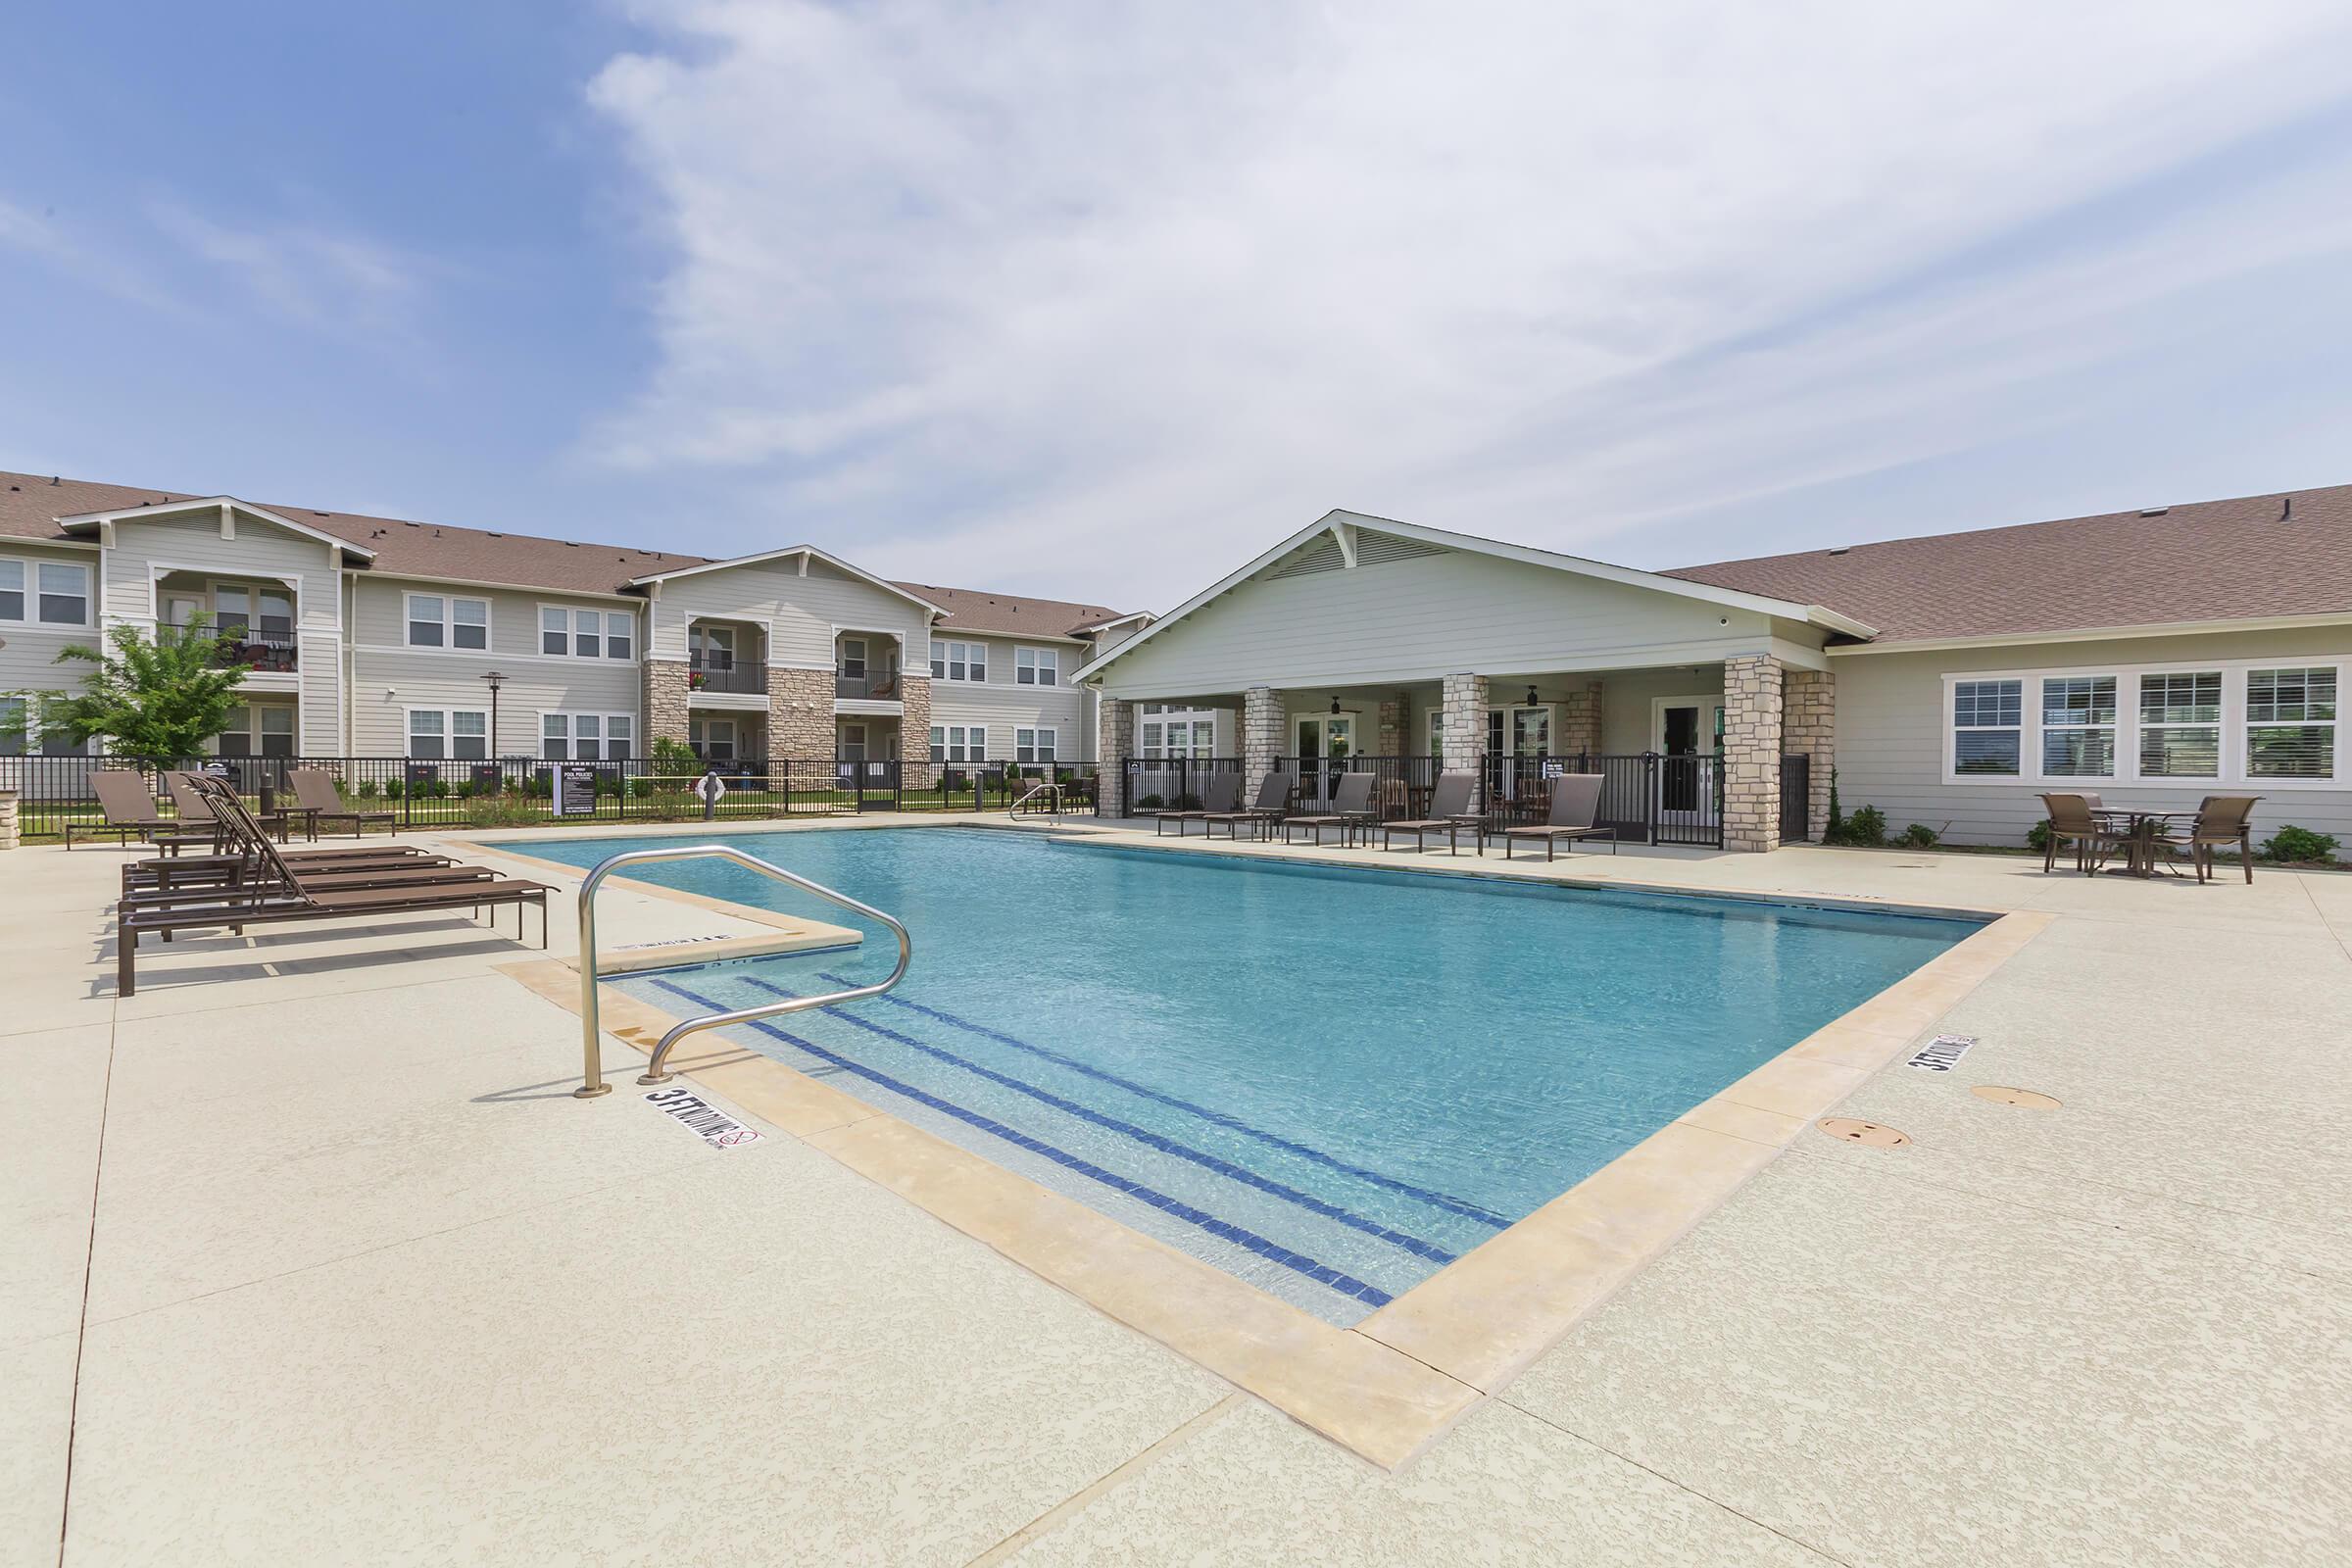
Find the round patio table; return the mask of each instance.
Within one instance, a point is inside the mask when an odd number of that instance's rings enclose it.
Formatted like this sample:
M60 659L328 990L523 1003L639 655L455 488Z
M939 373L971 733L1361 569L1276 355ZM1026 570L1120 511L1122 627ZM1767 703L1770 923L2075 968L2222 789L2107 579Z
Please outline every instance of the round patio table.
M2129 848L2125 866L2107 868L2110 873L2151 878L2156 874L2155 853L2165 827L2177 820L2194 821L2198 813L2194 811L2149 811L2109 808L2093 811L2094 816L2110 824L2121 823L2120 834Z

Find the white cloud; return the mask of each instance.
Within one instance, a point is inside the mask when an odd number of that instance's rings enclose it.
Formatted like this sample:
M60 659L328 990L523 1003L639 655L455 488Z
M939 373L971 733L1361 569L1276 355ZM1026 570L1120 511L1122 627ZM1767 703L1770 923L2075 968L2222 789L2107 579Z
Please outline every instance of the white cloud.
M373 241L297 222L236 223L221 221L171 202L153 204L148 215L158 229L224 276L255 305L275 316L307 327L342 335L366 337L406 332L419 293L418 273L423 264Z
M1018 7L650 3L638 12L654 42L602 72L590 96L623 135L665 270L656 302L660 362L638 399L601 424L590 445L618 466L728 473L753 504L740 547L818 534L877 567L1165 605L1333 504L1574 548L1637 521L1972 446L2075 412L2048 388L2134 351L2182 291L2344 240L2341 170L2307 171L2294 190L2223 191L2173 226L2051 240L2032 258L1992 257L1937 277L1956 255L2328 102L2341 11L2321 5L1696 6L1110 7L1074 0Z

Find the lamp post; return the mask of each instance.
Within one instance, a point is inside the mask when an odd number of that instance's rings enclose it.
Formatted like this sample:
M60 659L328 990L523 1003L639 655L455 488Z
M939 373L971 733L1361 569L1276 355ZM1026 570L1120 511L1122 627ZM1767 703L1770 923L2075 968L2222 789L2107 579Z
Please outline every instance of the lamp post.
M492 760L500 756L499 739L499 696L505 677L502 672L492 670L479 677L488 685L490 696L490 708L486 754Z

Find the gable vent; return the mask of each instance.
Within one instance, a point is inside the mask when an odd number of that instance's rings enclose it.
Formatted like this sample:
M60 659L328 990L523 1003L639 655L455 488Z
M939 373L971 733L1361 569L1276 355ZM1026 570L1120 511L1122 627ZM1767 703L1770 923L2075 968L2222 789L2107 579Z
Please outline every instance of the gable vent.
M1356 540L1356 556L1359 564L1375 564L1417 559L1449 553L1446 547L1400 536L1359 531Z
M1338 541L1326 534L1317 541L1305 546L1268 574L1270 581L1309 574L1340 570L1346 565Z

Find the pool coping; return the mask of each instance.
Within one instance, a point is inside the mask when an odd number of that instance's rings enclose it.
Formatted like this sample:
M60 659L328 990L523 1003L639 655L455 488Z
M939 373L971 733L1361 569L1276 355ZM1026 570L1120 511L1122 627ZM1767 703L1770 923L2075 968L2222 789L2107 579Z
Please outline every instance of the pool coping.
M1569 882L1553 874L1539 880L1548 885L1984 919L1976 932L1699 1103L1549 1201L1348 1329L1332 1325L1207 1263L753 1050L731 1046L675 1063L681 1072L1100 1309L1223 1377L1377 1466L1396 1470L1560 1341L1585 1317L1780 1155L1801 1131L1849 1096L2057 917L2048 911L1967 909L1614 882ZM676 1016L605 985L598 996L608 1033L648 1054ZM576 963L536 958L497 968L571 1013L580 1011ZM632 889L774 925L775 913L632 880ZM577 882L581 869L486 844ZM1473 870L1396 865L1396 874L1477 876ZM1348 863L1296 857L1243 855L1327 866Z

